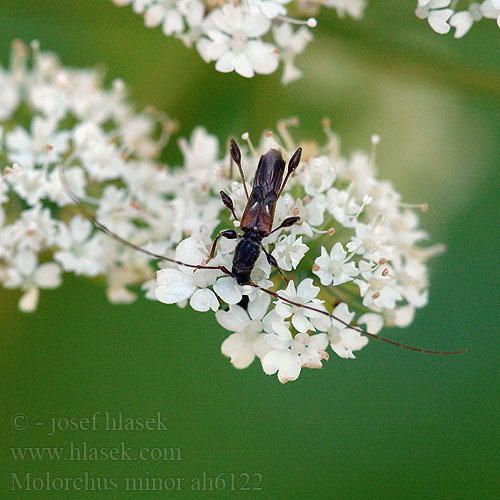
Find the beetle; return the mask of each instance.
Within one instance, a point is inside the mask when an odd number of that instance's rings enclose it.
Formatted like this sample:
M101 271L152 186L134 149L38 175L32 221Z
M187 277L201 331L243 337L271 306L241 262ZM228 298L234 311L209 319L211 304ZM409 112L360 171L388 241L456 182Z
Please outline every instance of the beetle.
M301 217L287 217L277 228L272 229L276 204L289 178L300 164L302 149L298 148L289 161L284 181L285 163L279 150L271 149L260 158L253 181L251 194L248 193L241 162L241 151L233 138L230 147L231 158L237 164L247 200L240 224L243 235L239 236L235 230L223 230L214 239L209 257L203 264L189 264L148 250L132 243L110 230L90 213L70 188L65 178L62 165L58 166L60 179L64 189L82 215L88 219L93 225L113 239L135 250L154 258L196 270L201 269L218 270L235 279L239 285L249 286L291 305L316 312L329 317L350 329L368 337L402 348L426 354L452 355L465 353L467 349L456 351L434 351L402 344L369 332L342 320L330 312L296 302L279 293L260 286L251 281L251 274L261 250L265 252L268 262L283 275L275 259L262 245L262 240L273 232L285 227L289 227L298 222ZM207 265L215 255L217 243L221 236L230 239L240 238L235 250L231 271L223 265ZM237 220L232 199L222 190L220 194L223 203ZM239 305L245 309L248 304L248 295L244 295Z
M275 149L271 149L260 158L254 177L251 194L248 193L241 163L241 153L236 141L232 138L230 147L231 157L238 167L245 192L247 201L240 223L240 228L243 233L236 247L232 264L231 274L236 280L238 284L243 285L251 282L251 273L259 256L261 251L265 252L268 263L275 268L284 276L276 260L262 245L262 240L274 232L282 228L291 226L300 221L300 216L286 218L277 228L272 229L276 204L289 178L300 164L302 149L298 148L289 161L286 176L284 180L285 164L281 152ZM204 262L209 263L215 255L217 243L220 237L231 239L239 238L235 230L224 230L219 233L213 243L209 258ZM237 220L233 202L227 193L220 191L221 200ZM249 297L245 295L239 305L246 309Z

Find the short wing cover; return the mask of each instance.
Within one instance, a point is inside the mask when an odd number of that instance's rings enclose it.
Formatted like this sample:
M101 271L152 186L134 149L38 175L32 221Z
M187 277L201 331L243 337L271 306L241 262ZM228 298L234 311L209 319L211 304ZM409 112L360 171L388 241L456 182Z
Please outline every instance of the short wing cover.
M241 228L249 230L253 229L265 236L271 232L277 198L281 185L285 168L285 163L281 155L277 150L272 149L261 157L254 178L252 191L243 215L241 221Z

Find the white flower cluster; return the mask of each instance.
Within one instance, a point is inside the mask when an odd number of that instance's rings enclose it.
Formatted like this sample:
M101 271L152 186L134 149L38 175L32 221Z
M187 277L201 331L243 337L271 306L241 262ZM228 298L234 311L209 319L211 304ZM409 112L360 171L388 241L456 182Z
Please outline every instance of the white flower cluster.
M216 311L217 322L233 333L222 343L222 351L237 368L246 368L258 357L266 374L277 374L281 382L296 380L303 368L321 368L323 360L328 359L328 346L341 358L354 358L354 352L366 345L368 339L347 325L364 325L368 333L377 334L384 325L404 327L411 323L416 309L425 306L428 298L427 259L441 251L441 246L423 248L418 244L428 236L419 227L419 220L413 208L427 209L426 205L413 206L403 203L390 182L376 180L373 155L355 151L348 159L340 156L337 139L325 121L326 144L303 143L302 163L278 200L274 224L276 228L289 216L300 216L299 224L275 232L263 240L264 248L288 276L288 284L271 266L263 251L252 273L252 282L275 293L271 295L249 285L239 286L234 278L214 269L193 269L181 265L169 266L157 273L155 292L157 299L163 303L187 305L198 311ZM291 121L279 123L280 136L267 132L256 149L249 141L249 150L243 150L243 161L247 178L252 178L259 156L273 148L281 150L287 160L299 145L292 140L288 129ZM202 264L206 262L212 243L209 233L191 235L177 246L175 259L188 264ZM231 268L237 240L222 240L210 265ZM243 183L227 179L225 189L233 200L236 216L241 216L247 202ZM206 189L216 197L220 186L220 176L201 174L206 181ZM204 163L211 173L220 171L220 164L212 155L212 165ZM243 295L248 295L248 308L242 301ZM320 311L332 311L336 320ZM239 228L239 221L233 220L234 228ZM231 224L226 216L224 226ZM321 282L322 287L315 285L314 280ZM380 140L374 135L373 145Z
M463 5L463 2L448 0L418 0L417 8L415 12L418 18L423 19L427 19L429 24L434 31L440 34L447 34L451 28L455 28L454 38L461 38L468 32L474 23L479 21L484 18L491 19L496 19L498 25L500 28L500 0L484 0L481 2L474 2L468 1L467 9L457 10L457 4Z
M125 84L117 80L106 90L97 71L62 68L55 56L36 50L30 66L28 49L20 42L16 42L9 70L0 68L0 171L0 281L4 287L23 290L19 306L24 312L36 309L40 289L60 286L62 271L104 281L111 302L130 302L136 297L128 286L142 284L148 298L190 307L197 311L216 311L216 319L232 333L221 346L236 368L245 368L258 356L266 373L277 373L281 383L298 378L302 368L320 368L328 356L327 347L341 357L350 358L367 343L367 338L347 325L364 325L367 331L376 335L384 325L405 327L411 323L415 310L427 304L427 260L441 248L417 246L425 237L412 206L405 204L389 182L375 179L374 155L356 152L346 159L339 154L338 140L325 121L326 143L302 143L302 161L278 201L274 221L276 227L290 216L300 217L299 223L273 233L262 242L271 259L262 252L250 278L265 290L278 290L283 300L248 285L240 287L233 277L217 269L195 269L165 261L153 280L154 259L101 233L76 209L62 185L58 170L61 165L68 185L102 224L132 243L186 264L201 265L207 260L216 229L240 226L220 201L219 193L222 189L232 197L236 216L240 216L246 204L245 188L237 178L226 147L200 127L194 130L190 139L179 139L184 165L172 169L158 164L157 157L172 131L173 123L153 110L138 112L127 102ZM278 123L279 136L267 131L256 149L245 135L249 147L242 148L242 162L246 178L252 180L258 157L272 148L280 149L287 160L298 145L288 132L295 119ZM231 267L237 240L221 239L210 265ZM269 265L274 260L288 276L289 283ZM332 311L337 320L324 314Z
M244 77L250 78L257 74L270 74L276 71L281 60L283 67L282 83L287 84L301 77L302 73L294 64L295 57L303 51L312 38L309 28L316 27L316 20L312 17L302 21L288 17L289 11L302 17L316 15L321 5L335 9L340 17L348 15L356 19L362 18L366 0L243 0L239 2L221 2L213 0L112 0L115 4L121 6L131 4L134 12L143 15L147 27L161 26L165 35L178 37L188 48L194 45L205 62L216 61L215 70L225 73L234 71ZM297 25L301 25L297 30L293 27Z
M155 251L165 251L180 241L187 233L212 232L218 222L219 205L206 191L198 174L199 159L186 147L186 169L169 170L158 164L157 157L167 142L174 122L152 109L137 113L127 101L126 89L122 81L116 79L109 90L103 87L101 74L92 70L79 70L62 67L54 55L39 52L35 44L33 63L29 65L29 52L23 42L14 42L10 70L0 69L0 283L7 288L16 288L24 291L18 306L24 311L33 311L37 306L40 288L54 288L60 285L63 270L90 278L101 277L106 281L108 299L113 302L131 302L136 296L126 286L143 283L152 277L154 269L148 257L114 241L94 228L75 208L62 186L57 166L62 165L69 186L110 229L139 245L147 244ZM204 151L201 164L211 161L210 150L214 155L218 148L216 140L197 132L194 144Z

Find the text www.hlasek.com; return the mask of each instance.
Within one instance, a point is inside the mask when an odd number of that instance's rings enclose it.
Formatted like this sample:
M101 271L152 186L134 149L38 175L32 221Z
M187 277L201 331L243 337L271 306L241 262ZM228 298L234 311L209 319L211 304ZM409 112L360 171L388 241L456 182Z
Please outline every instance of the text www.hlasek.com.
M70 441L67 447L16 447L10 448L12 458L16 461L23 461L27 460L34 461L58 461L62 460L69 461L131 461L135 460L150 461L182 461L182 454L180 448L172 447L143 447L136 450L132 447L128 447L123 441L112 447L99 447L91 446L86 441L77 443Z

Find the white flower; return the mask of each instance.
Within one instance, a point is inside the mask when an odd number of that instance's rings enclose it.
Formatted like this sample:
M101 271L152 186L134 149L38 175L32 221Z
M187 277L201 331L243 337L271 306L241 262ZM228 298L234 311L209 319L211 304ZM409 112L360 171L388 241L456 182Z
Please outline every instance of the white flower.
M469 11L463 11L453 14L449 20L449 25L455 28L454 38L460 38L464 36L470 29L474 23L474 19Z
M237 368L242 369L248 367L252 362L257 354L260 359L270 348L265 344L264 339L263 331L272 332L270 318L275 318L275 314L272 310L268 315L267 313L270 301L270 296L262 294L254 300L250 301L248 308L248 312L237 305L230 305L228 311L217 310L216 315L217 320L225 329L235 332L224 341L221 347L222 353L230 358L232 364Z
M327 210L338 222L347 227L353 227L357 224L356 215L359 213L360 207L356 200L348 191L335 188L332 188L327 191Z
M415 314L415 308L411 305L407 305L405 306L397 307L392 310L385 310L383 320L387 326L391 327L394 326L403 328L409 326L413 322Z
M302 243L302 236L297 238L292 234L280 237L272 253L280 268L286 271L289 271L296 268L305 254L309 249L309 247Z
M296 380L300 374L302 366L313 368L322 368L321 360L328 360L328 354L323 350L328 346L328 342L326 334L318 334L310 336L306 333L299 333L293 338L287 326L276 321L272 326L275 333L265 335L265 341L271 349L268 353L264 355L261 361L264 372L269 375L278 372L278 378L281 383Z
M144 13L145 25L148 27L155 27L162 24L162 31L167 36L181 32L184 28L184 23L182 15L177 9L175 0L162 0L161 3L152 3L147 6Z
M75 127L73 134L79 159L84 167L92 178L98 181L110 180L118 178L122 172L124 165L124 161L121 156L119 151L113 142L112 136L107 136L104 132L95 122L87 121Z
M20 99L20 94L12 76L7 72L0 68L0 120L8 120L17 107Z
M31 135L21 127L17 127L11 132L7 133L5 138L8 151L8 157L10 161L19 163L27 166L42 165L58 161L68 148L69 133L66 131L57 132L56 129L58 125L57 121L50 119L44 119L36 115L31 122Z
M342 18L347 14L351 17L356 19L360 19L363 15L364 10L366 6L366 0L326 0L325 3L328 7L333 8L337 11L337 15Z
M272 19L278 16L283 16L287 14L287 9L283 6L287 4L292 0L248 0L248 2L252 8L259 9L267 18Z
M497 24L500 28L500 0L484 0L481 4L480 9L480 13L486 18L493 19L497 19Z
M214 135L208 134L204 127L196 127L193 131L189 142L183 138L179 139L178 143L184 157L184 163L186 168L199 183L208 182L216 175L215 169L218 164L219 145L219 141Z
M190 306L197 311L219 310L218 296L228 304L236 304L242 299L242 292L233 277L221 277L217 280L217 275L220 275L220 271L189 268L185 266L179 266L181 270L173 269L164 269L157 272L155 294L157 299L161 302L169 304L178 303L190 298ZM208 256L206 249L196 238L191 237L182 241L178 246L176 252L176 260L189 264L201 265ZM213 291L207 287L213 286Z
M309 330L314 330L323 326L328 318L324 314L301 307L303 305L319 309L323 309L321 300L315 299L320 290L320 288L313 285L313 280L308 278L300 282L296 290L294 281L290 281L286 289L279 294L282 296L299 304L297 306L289 304L283 301L279 300L276 305L276 311L279 316L284 319L291 318L292 325L300 332L306 332Z
M331 319L331 324L327 331L328 339L332 349L339 357L355 359L353 351L359 350L365 346L368 342L368 338L363 336L358 332L348 328L342 323L334 319ZM348 324L350 324L354 316L354 313L349 312L347 304L341 302L333 311L333 315Z
M287 23L283 23L273 27L273 38L280 50L284 66L281 82L285 85L297 80L303 76L302 71L294 65L295 57L304 51L307 45L313 38L311 33L305 26L301 26L298 30L294 31L291 25Z
M318 195L312 198L308 197L295 199L286 193L278 203L278 208L275 215L275 224L278 225L286 218L292 216L297 216L301 219L289 230L295 235L303 235L308 237L312 237L314 233L313 227L320 226L324 221L324 214L326 207L326 198L322 195ZM276 239L280 238L282 233L279 230L276 234ZM271 240L274 235L270 235Z
M337 172L327 156L321 156L312 159L305 167L302 176L305 192L309 195L316 195L324 192L333 185Z
M371 264L365 261L360 261L359 268L361 275L363 279L355 279L354 282L359 286L360 294L363 298L363 305L367 307L375 306L380 308L391 309L395 307L396 301L403 299L400 293L395 286L396 283L392 275L390 266L385 265L373 268Z
M484 18L496 19L500 28L500 2L497 0L483 0L481 3L473 2L469 4L467 10L458 11L454 11L457 2L453 2L450 9L443 8L450 6L450 0L418 0L418 5L416 11L416 16L422 19L427 18L430 25L437 32L442 34L448 32L451 26L455 28L454 38L462 38L470 29L474 23L479 21Z
M38 265L38 261L36 255L29 251L20 251L14 258L12 262L12 267L7 268L7 276L4 285L7 288L21 288L24 292L19 301L19 309L24 312L31 312L35 310L37 306L39 297L39 288L48 289L56 288L61 285L60 268L56 264L51 262Z
M261 14L249 12L248 8L244 6L236 6L232 4L226 4L220 9L214 10L205 21L205 29L207 38L201 38L197 45L198 50L206 62L216 60L216 70L225 73L235 71L242 76L249 78L253 77L255 73L269 74L275 71L278 65L278 56L273 45L261 41L260 37L269 31L271 24L268 18Z
M359 272L354 262L350 261L340 242L337 242L332 248L329 255L325 247L321 247L321 256L316 259L312 270L320 279L322 285L328 285L332 284L336 286L352 280Z
M194 45L205 62L216 61L216 70L225 73L234 71L248 79L256 74L270 74L276 70L280 61L284 63L282 83L287 84L301 77L302 73L294 64L295 56L304 51L305 47L313 37L306 27L314 28L317 23L315 18L304 19L317 7L307 2L293 2L289 0L246 0L242 2L204 2L197 0L111 0L117 5L122 6L131 4L134 12L143 15L146 27L154 28L161 25L164 35L179 38L188 48ZM366 0L328 0L322 5L335 9L340 17L347 15L358 20L362 17ZM51 103L57 107L57 94L52 93ZM268 41L271 28L274 41L278 47ZM298 24L303 25L294 33L294 26ZM301 18L295 20L290 14ZM47 89L42 89L47 96Z
M387 239L387 234L384 234L386 230L385 226L379 225L371 225L360 223L356 225L355 234L347 244L346 246L349 252L355 253L363 256L365 258L377 262L382 258L389 260L391 256L391 248L383 244Z
M5 178L15 192L31 206L38 204L47 194L48 188L48 184L45 171L41 169L36 169L29 164L21 168L18 164L14 164L12 167L8 167L4 171Z
M65 271L73 271L78 275L82 275L93 277L101 273L104 269L100 238L90 238L93 228L92 224L86 219L80 216L76 216L71 219L69 226L60 226L60 233L55 237L55 242L61 250L57 251L54 255L54 259L61 264Z
M420 19L427 19L429 24L434 31L440 34L445 34L449 32L450 26L447 21L453 15L454 11L450 9L443 8L450 4L451 0L430 0L422 5L418 6L415 12Z
M49 208L44 208L39 203L32 208L22 211L19 218L11 224L3 228L1 236L2 241L9 244L13 250L17 251L22 250L28 250L34 252L39 252L51 247L54 243L58 228L62 222L53 219Z
M219 150L219 141L199 126L188 139L178 140L184 163L174 168L159 164L158 156L167 140L173 124L153 110L136 113L127 100L125 84L118 79L106 90L97 72L62 68L56 57L39 54L35 65L27 66L22 50L7 77L20 98L7 123L0 122L0 135L11 139L2 143L2 155L25 163L5 166L0 181L0 284L23 291L20 308L33 311L41 288L59 287L61 270L100 278L112 303L132 302L136 296L131 286L146 289L147 297L200 311L217 311L217 320L232 332L221 348L236 367L243 368L259 357L267 374L277 372L281 381L296 379L302 367L321 368L328 340L339 356L352 357L354 351L364 346L368 340L342 323L366 324L366 331L376 335L383 326L409 326L415 313L428 300L428 259L442 252L442 246L420 246L427 234L419 228L418 215L405 204L390 182L377 180L374 159L360 151L346 158L340 154L338 139L325 122L326 140L321 144L302 142L304 162L290 179L278 201L272 227L278 227L287 217L300 217L299 223L271 234L261 242L293 279L284 290L285 279L272 270L262 250L251 272L252 281L269 292L276 300L254 286L240 286L232 276L216 267L232 268L237 240L220 239L209 269L203 268L217 231L234 227L241 234L238 221L234 221L220 201L221 188L232 196L236 213L241 215L247 202L241 181L229 176L229 154ZM242 148L241 155L247 178L251 180L260 156L272 147L281 149L287 161L298 147L287 127L297 124L296 118L279 122L279 135L266 133L256 147ZM69 205L71 198L62 189L59 164L67 181L89 213L132 244L179 261L174 262L145 255L96 230ZM327 313L339 297L353 299L336 307L334 313L341 321L332 320ZM133 4L144 11L157 0ZM49 136L58 147L40 148ZM314 272L320 277L324 290L313 285ZM313 268L311 258L303 258L310 249L317 258ZM29 123L30 133L15 124ZM156 284L151 278L155 268L159 268ZM309 335L314 330L327 333Z

